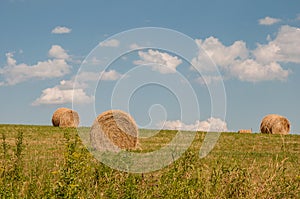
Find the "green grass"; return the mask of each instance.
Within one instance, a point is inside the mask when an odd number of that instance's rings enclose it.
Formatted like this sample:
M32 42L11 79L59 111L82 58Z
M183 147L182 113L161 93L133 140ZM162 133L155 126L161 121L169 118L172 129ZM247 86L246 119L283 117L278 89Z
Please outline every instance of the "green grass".
M294 135L281 136L277 135L222 133L215 147L207 157L199 159L199 150L205 136L204 132L198 132L192 145L181 158L163 169L149 173L137 174L122 172L111 168L97 161L93 157L82 144L75 129L63 129L45 126L0 125L0 198L300 198L300 135ZM149 130L141 130L140 133L145 137L140 140L141 150L138 152L145 152L157 150L169 142L175 135L176 131L162 131L151 137L145 138L154 132ZM88 132L88 128L82 128L83 131Z

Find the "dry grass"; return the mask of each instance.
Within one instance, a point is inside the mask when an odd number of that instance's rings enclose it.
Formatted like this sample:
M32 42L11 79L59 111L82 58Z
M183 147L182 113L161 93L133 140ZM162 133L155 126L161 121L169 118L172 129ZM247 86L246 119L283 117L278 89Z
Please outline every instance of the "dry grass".
M94 159L77 136L78 130L71 128L60 129L55 127L45 126L0 125L0 184L0 198L167 198L250 198L300 198L300 172L299 168L300 158L300 135L287 135L251 134L223 133L211 153L206 158L199 158L199 151L206 133L198 132L193 143L183 156L168 166L154 172L139 174L124 172L113 169ZM151 137L145 135L154 135L153 130L142 130L138 131L143 138L139 140L144 152L158 150L170 141L176 135L177 131L164 130ZM79 127L88 134L90 130L89 128ZM22 142L20 142L19 132L23 132ZM18 150L20 155L15 155Z

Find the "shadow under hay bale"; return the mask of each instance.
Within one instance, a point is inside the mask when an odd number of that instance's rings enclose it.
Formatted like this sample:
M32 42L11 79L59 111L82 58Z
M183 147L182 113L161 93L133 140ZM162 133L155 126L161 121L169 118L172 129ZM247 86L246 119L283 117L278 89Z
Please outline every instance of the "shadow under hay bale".
M288 119L282 116L274 114L271 114L264 117L261 122L260 129L261 133L270 134L289 134L290 130L290 123Z
M92 147L98 151L110 151L117 152L123 149L136 149L138 142L138 129L134 120L130 115L122 111L118 110L110 110L100 114L96 119L93 124L90 133L90 139Z
M54 113L52 117L52 122L53 126L66 127L78 127L79 123L79 116L77 112L73 110L66 108L58 108Z

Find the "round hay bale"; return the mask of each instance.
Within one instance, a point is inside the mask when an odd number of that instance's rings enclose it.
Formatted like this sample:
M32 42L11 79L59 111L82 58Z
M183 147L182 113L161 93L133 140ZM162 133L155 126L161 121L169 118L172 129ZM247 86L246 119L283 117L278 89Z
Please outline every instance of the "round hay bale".
M77 112L73 110L66 108L58 108L54 113L52 117L52 122L53 126L66 127L78 127L79 123L79 116Z
M260 129L261 133L272 134L289 134L290 130L290 123L288 119L282 116L274 114L271 114L264 117L261 122Z
M241 129L237 132L240 133L252 133L252 129Z
M61 114L66 111L71 109L65 108L58 108L53 114L52 118L52 122L53 126L58 127L60 123Z
M61 114L59 127L76 127L74 128L78 127L79 123L79 116L77 112L73 110L67 110L65 111Z
M133 118L128 114L122 111L118 110L110 110L100 114L95 120L92 126L90 133L90 138L91 144L93 148L99 151L112 151L117 152L123 149L136 149L138 142L138 129L136 124Z

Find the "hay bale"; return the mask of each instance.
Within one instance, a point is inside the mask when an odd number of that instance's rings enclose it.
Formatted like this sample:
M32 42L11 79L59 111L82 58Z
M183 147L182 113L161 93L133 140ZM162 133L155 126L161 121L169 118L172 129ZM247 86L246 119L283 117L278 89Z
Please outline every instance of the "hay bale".
M66 127L78 127L79 123L79 116L77 112L73 110L66 108L58 108L53 114L52 118L52 122L53 126Z
M53 126L58 127L60 122L61 114L65 111L70 110L67 108L58 108L53 114L52 118L52 122Z
M252 133L252 129L241 129L237 132L240 133Z
M288 119L282 116L274 114L271 114L264 117L261 122L260 129L261 133L272 134L289 134L290 130L290 123Z
M79 123L79 116L77 112L73 110L67 110L65 111L61 114L59 127L76 127L74 128L78 127Z
M136 149L138 142L138 129L134 120L130 115L122 111L118 110L110 110L100 114L95 120L92 126L90 133L90 138L91 144L93 148L99 151L112 151L117 152L123 149Z

